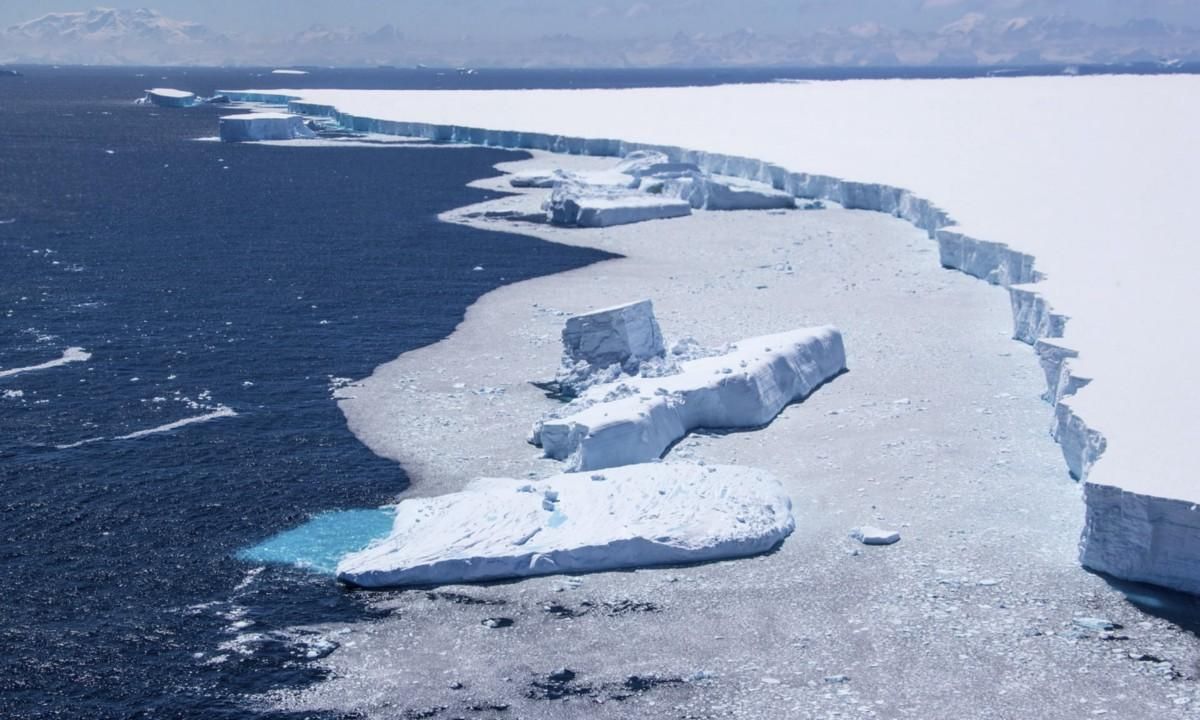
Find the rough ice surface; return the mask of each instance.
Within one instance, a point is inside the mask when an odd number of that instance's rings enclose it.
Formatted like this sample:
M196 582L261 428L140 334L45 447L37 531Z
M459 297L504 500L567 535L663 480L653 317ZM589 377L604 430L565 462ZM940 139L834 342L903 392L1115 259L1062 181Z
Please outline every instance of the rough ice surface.
M594 311L569 317L562 332L565 361L572 363L583 362L594 368L604 368L614 364L625 366L662 355L665 351L661 331L654 315L652 302L648 299Z
M594 385L568 406L563 417L545 419L533 427L532 440L543 448L545 456L565 461L567 470L582 471L647 462L659 458L668 447L694 429L750 429L769 423L787 404L799 400L845 369L845 355L841 334L831 326L761 336L741 341L727 354L680 363L679 373L662 377L623 378L619 382Z
M1141 513L1136 497L1188 504L1200 502L1200 486L1190 478L1190 449L1199 428L1190 408L1200 406L1200 384L1179 382L1200 357L1200 334L1187 312L1198 303L1190 230L1200 225L1200 208L1188 194L1200 181L1200 144L1190 141L1200 120L1200 76L1060 77L746 85L613 91L469 91L441 93L317 90L248 91L234 99L273 97L301 112L331 115L346 124L445 141L618 157L637 151L658 153L671 162L690 162L709 172L762 182L794 195L893 214L937 237L942 263L1000 285L1025 285L1013 291L1014 337L1028 343L1054 336L1080 356L1064 363L1067 385L1079 391L1055 412L1055 430L1071 470L1085 480L1088 506L1102 496L1093 486L1125 491L1110 496L1130 505L1126 524L1107 529L1112 513L1094 513L1083 534L1081 556L1090 567L1110 554L1104 544L1138 533L1140 545L1157 549L1155 516ZM1149 571L1158 563L1137 554L1145 573L1121 564L1121 577L1162 576L1169 587L1193 587ZM1200 519L1185 515L1175 536L1200 547ZM1133 327L1155 342L1133 342L1119 329ZM1071 383L1083 358L1090 383ZM890 107L890 113L863 113L862 107ZM1055 112L1046 112L1046 97L1054 97ZM939 122L930 123L928 109L935 107ZM1094 453L1107 446L1102 462Z
M146 91L145 100L152 104L162 107L189 107L197 103L197 96L191 92L168 88L154 88Z
M224 116L219 119L219 131L221 140L225 142L288 140L299 138L315 137L315 133L305 125L303 118L297 115L282 113L261 112Z
M615 185L599 185L574 177L557 183L545 205L548 220L554 224L584 227L602 227L685 216L691 213L691 206L687 201L658 195L646 194Z
M367 548L344 557L337 567L338 579L355 586L376 587L462 583L561 573L576 573L737 558L766 552L780 543L794 528L790 501L779 482L763 471L741 467L682 463L656 463L607 470L603 473L568 473L535 482L490 478L476 480L461 492L436 497L405 500L397 506L391 535Z

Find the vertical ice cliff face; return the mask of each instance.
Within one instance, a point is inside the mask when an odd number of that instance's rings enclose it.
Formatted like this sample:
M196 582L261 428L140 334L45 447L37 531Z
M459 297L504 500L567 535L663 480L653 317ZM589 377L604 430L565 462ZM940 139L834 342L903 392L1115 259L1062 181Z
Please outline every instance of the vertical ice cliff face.
M906 220L936 239L942 264L1008 289L1013 311L1013 338L1034 346L1047 376L1046 400L1055 405L1053 435L1060 443L1070 472L1084 482L1087 522L1081 539L1080 556L1084 565L1119 577L1150 582L1190 592L1200 592L1200 567L1192 550L1200 547L1200 518L1190 503L1168 497L1128 492L1112 485L1088 481L1088 472L1107 446L1102 433L1088 426L1072 406L1071 395L1091 381L1071 370L1076 351L1056 340L1063 337L1068 317L1055 311L1036 289L1040 274L1035 271L1033 257L1000 244L972 237L935 203L901 188L880 184L855 182L827 175L796 172L764 160L672 146L509 130L492 130L464 126L375 119L343 113L331 106L303 102L279 93L272 99L294 112L329 116L356 130L424 137L441 142L459 142L510 148L617 157L641 152L642 162L691 163L704 172L759 182L796 197L833 201L847 208L880 211ZM233 99L263 102L267 94L224 92Z
M1116 577L1168 587L1194 594L1200 594L1200 546L1195 540L1200 524L1200 507L1193 503L1136 493L1107 485L1084 483L1084 495L1086 510L1084 530L1080 545L1080 559L1084 566Z
M303 118L298 115L283 113L248 113L221 117L219 121L219 130L221 141L228 142L260 141L267 140L286 140L315 137L315 133L305 125Z
M647 299L574 316L568 319L562 332L565 361L573 365L582 362L594 369L601 369L616 364L628 371L640 361L662 356L665 352L661 331L654 315L652 302Z

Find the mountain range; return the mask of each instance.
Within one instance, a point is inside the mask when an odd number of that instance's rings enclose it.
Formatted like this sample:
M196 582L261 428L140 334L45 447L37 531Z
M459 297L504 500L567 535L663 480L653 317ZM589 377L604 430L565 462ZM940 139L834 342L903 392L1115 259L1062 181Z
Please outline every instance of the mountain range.
M391 25L366 31L348 27L313 27L299 33L266 37L223 33L193 22L169 18L151 9L123 10L99 8L84 12L53 13L0 30L0 63L187 65L279 65L290 64L360 66L425 64L518 67L637 67L975 65L1062 63L1106 63L1175 60L1200 60L1200 30L1169 25L1156 20L1134 20L1118 26L1101 26L1064 16L996 18L972 12L934 31L916 32L867 23L791 37L737 30L722 34L677 34L671 37L587 38L566 33L505 41L476 38L454 45L424 41L418 27L405 32Z

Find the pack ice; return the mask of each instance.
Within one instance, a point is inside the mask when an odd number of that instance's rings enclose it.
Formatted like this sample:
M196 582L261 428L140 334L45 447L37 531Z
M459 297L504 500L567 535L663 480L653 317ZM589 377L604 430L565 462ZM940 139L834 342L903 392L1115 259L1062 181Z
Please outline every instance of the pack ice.
M657 463L616 468L600 473L567 473L536 482L489 478L474 481L463 491L437 497L405 500L397 506L392 534L361 551L345 556L337 566L337 577L348 584L370 588L472 582L561 573L587 572L744 557L768 551L786 538L794 528L790 501L778 481L763 471L732 466Z
M845 369L845 352L840 332L829 325L756 337L738 342L726 353L678 363L672 374L644 377L623 376L614 381L591 385L557 416L535 423L530 442L541 447L547 457L564 461L568 470L581 471L640 463L656 460L675 442L696 428L730 429L759 427L771 421L785 406L802 398Z
M219 130L221 141L228 142L274 140L287 140L299 138L310 138L316 135L305 123L301 116L287 113L259 112L224 116L219 119Z

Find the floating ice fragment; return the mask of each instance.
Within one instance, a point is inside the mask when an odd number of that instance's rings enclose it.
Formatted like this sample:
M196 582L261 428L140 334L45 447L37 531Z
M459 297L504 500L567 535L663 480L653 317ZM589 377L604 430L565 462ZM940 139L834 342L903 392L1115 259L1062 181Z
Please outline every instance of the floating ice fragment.
M851 537L866 545L888 545L896 543L900 540L900 534L898 531L886 530L870 526L863 526L855 529L851 532Z

